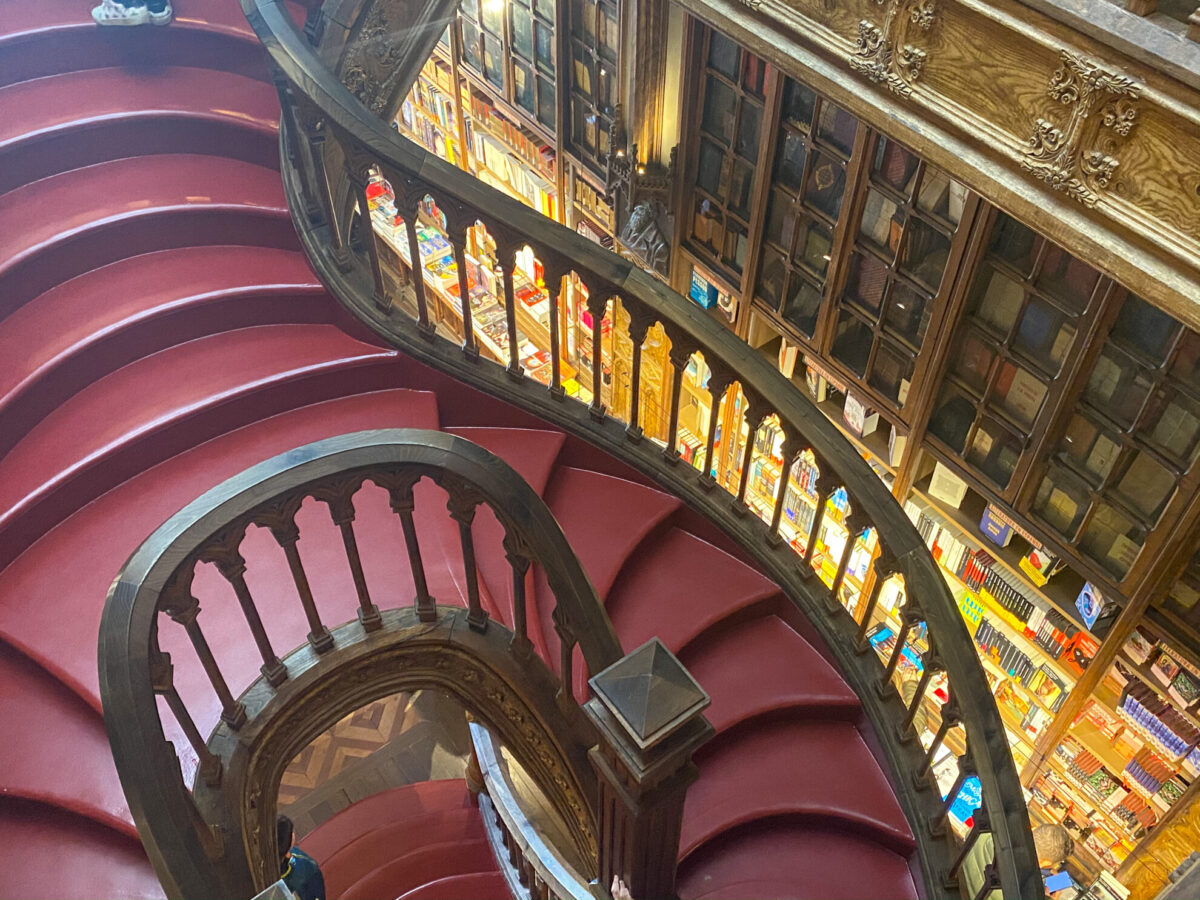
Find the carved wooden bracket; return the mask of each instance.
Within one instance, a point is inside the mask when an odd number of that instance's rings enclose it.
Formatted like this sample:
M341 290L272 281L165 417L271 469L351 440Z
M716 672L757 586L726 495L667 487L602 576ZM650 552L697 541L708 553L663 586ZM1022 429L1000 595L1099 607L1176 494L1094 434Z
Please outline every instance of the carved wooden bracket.
M906 42L913 27L922 32L929 32L937 21L936 0L876 0L877 5L886 6L882 26L864 18L859 23L856 45L849 58L851 68L866 75L872 81L885 84L893 92L903 97L911 96L913 83L918 79L926 59L926 51Z
M1050 79L1047 95L1067 108L1067 121L1061 128L1044 118L1037 118L1021 166L1052 187L1089 207L1095 206L1101 196L1100 191L1110 185L1120 161L1113 154L1137 124L1137 102L1142 87L1131 78L1106 70L1095 62L1062 49L1062 63Z

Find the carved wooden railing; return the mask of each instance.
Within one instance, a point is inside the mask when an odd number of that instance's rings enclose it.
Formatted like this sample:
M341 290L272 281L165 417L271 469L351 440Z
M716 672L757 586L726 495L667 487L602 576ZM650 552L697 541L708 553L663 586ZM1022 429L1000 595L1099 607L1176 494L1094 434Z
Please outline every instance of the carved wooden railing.
M434 687L451 693L520 759L566 824L580 859L596 861L596 779L586 756L598 737L575 700L573 670L577 648L590 671L598 671L621 657L620 644L587 577L546 505L502 460L466 440L439 432L393 429L346 435L310 444L253 467L204 494L162 525L132 554L110 590L100 627L100 683L105 719L120 779L151 860L169 897L251 896L277 878L274 824L276 794L285 767L314 737L363 704L398 691ZM395 586L368 583L355 532L355 496L366 482L381 487L398 522L416 594L411 607L381 609L377 599L395 593ZM308 498L327 506L358 598L357 619L336 628L325 621L302 562L297 515ZM247 581L248 560L239 551L252 527L266 528L279 544L294 587L293 630L309 628L307 643L282 658L276 653L264 617ZM238 697L218 662L206 634L198 567L211 562L232 592L261 660L261 676ZM448 514L459 526L466 608L439 606L430 595L414 512L426 477L445 490ZM479 598L472 521L479 507L490 509L503 529L503 548L512 570L513 629L490 619ZM220 721L207 740L174 680L175 664L159 640L171 628L181 628L193 658L187 662L220 703ZM531 566L540 566L553 593L555 634L546 637L561 663L560 679L533 652L527 629L525 586ZM179 755L165 734L185 739L197 762L194 785L185 784Z
M494 853L501 862L507 861L506 873L514 898L528 894L529 900L595 900L589 882L563 856L560 849L546 840L542 829L530 819L523 802L520 787L514 783L499 747L491 734L479 724L472 722L470 728L475 763L478 767L480 805Z
M635 266L477 181L396 134L366 108L322 65L276 0L243 0L243 7L272 60L281 97L285 187L302 242L322 279L343 304L396 348L561 427L636 467L718 525L777 582L819 630L881 739L879 753L918 841L918 864L927 897L959 894L963 860L977 850L979 835L990 832L994 849L978 896L998 887L1006 898L1041 897L1042 889L1021 788L999 715L962 618L925 545L884 485L832 424L773 367L696 307ZM472 316L466 264L468 230L479 223L496 243L504 292L508 355L499 363L482 356ZM457 262L462 341L444 339L435 329L431 293L420 274L417 212L428 196L437 202ZM549 373L539 382L524 373L520 362L514 282L515 255L528 245L542 265L549 291ZM564 395L559 328L567 306L557 289L569 274L586 286L594 349L590 406ZM676 438L684 370L696 353L707 363L712 410L700 472L680 461ZM379 175L390 184L417 276L402 288L384 273L367 195L369 180ZM660 328L669 342L670 386L664 442L655 442L644 432L641 399L643 344L652 328ZM800 556L780 536L783 501L791 466L803 453L818 466L816 517ZM784 431L784 472L770 511L752 510L745 500L757 429L771 416ZM829 498L838 488L847 492L849 537L831 588L815 577L810 556ZM884 579L898 572L904 579L907 597L894 650L884 665L869 649L868 632ZM853 546L869 527L879 535L874 585L854 616L837 600ZM606 407L599 354L604 320L628 342L629 398L617 409ZM741 401L749 432L728 482L718 484L712 475L720 410ZM935 672L946 673L950 693L933 746L926 750L915 738L912 725ZM923 676L910 704L903 703L892 683L902 653L923 624L928 642ZM930 767L949 731L957 726L966 734L957 780L946 801L932 783ZM946 814L966 778L978 776L983 799L964 844L951 837ZM333 201L331 180L347 176L354 189L357 218Z

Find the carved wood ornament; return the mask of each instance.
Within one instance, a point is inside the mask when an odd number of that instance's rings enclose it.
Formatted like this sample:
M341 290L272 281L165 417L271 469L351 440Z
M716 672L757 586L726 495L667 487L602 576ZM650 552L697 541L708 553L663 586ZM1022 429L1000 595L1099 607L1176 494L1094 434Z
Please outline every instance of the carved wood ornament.
M1047 94L1067 109L1067 122L1061 128L1044 118L1038 118L1021 166L1057 190L1062 191L1089 207L1094 206L1111 183L1120 161L1112 154L1135 127L1137 120L1137 102L1141 87L1130 77L1105 70L1097 63L1062 49L1060 66L1051 77Z
M872 81L885 84L893 92L903 97L911 96L913 83L918 79L926 59L926 51L905 41L913 27L922 32L929 32L937 21L936 0L874 0L878 5L886 7L882 26L864 18L859 22L856 46L848 60L851 68L864 74Z

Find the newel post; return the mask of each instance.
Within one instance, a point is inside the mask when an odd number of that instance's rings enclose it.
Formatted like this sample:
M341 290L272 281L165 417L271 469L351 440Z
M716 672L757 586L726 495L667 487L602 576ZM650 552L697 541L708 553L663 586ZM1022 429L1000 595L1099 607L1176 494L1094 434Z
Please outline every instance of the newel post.
M656 637L589 679L594 695L583 707L602 738L590 752L590 760L599 777L599 884L607 888L615 875L623 880L636 900L658 900L675 897L675 880L685 794L699 772L692 760L694 752L712 737L714 730L701 713L711 701L678 660Z

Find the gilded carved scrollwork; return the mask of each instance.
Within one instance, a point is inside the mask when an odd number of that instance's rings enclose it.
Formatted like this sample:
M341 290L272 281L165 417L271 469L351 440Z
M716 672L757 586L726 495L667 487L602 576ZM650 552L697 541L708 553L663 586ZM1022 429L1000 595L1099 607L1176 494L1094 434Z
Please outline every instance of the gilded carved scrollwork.
M1047 95L1067 109L1067 122L1060 126L1044 118L1037 118L1021 166L1048 184L1090 207L1098 202L1101 190L1109 187L1120 162L1114 155L1123 139L1130 135L1137 122L1137 108L1140 86L1130 77L1105 70L1097 63L1063 49L1060 66L1050 78Z
M893 92L904 97L911 95L914 84L919 78L927 56L925 50L906 42L913 28L920 32L928 32L936 25L937 15L935 0L876 0L877 4L885 7L883 25L864 19L859 22L856 45L849 59L851 68L864 74L872 81L885 84Z

